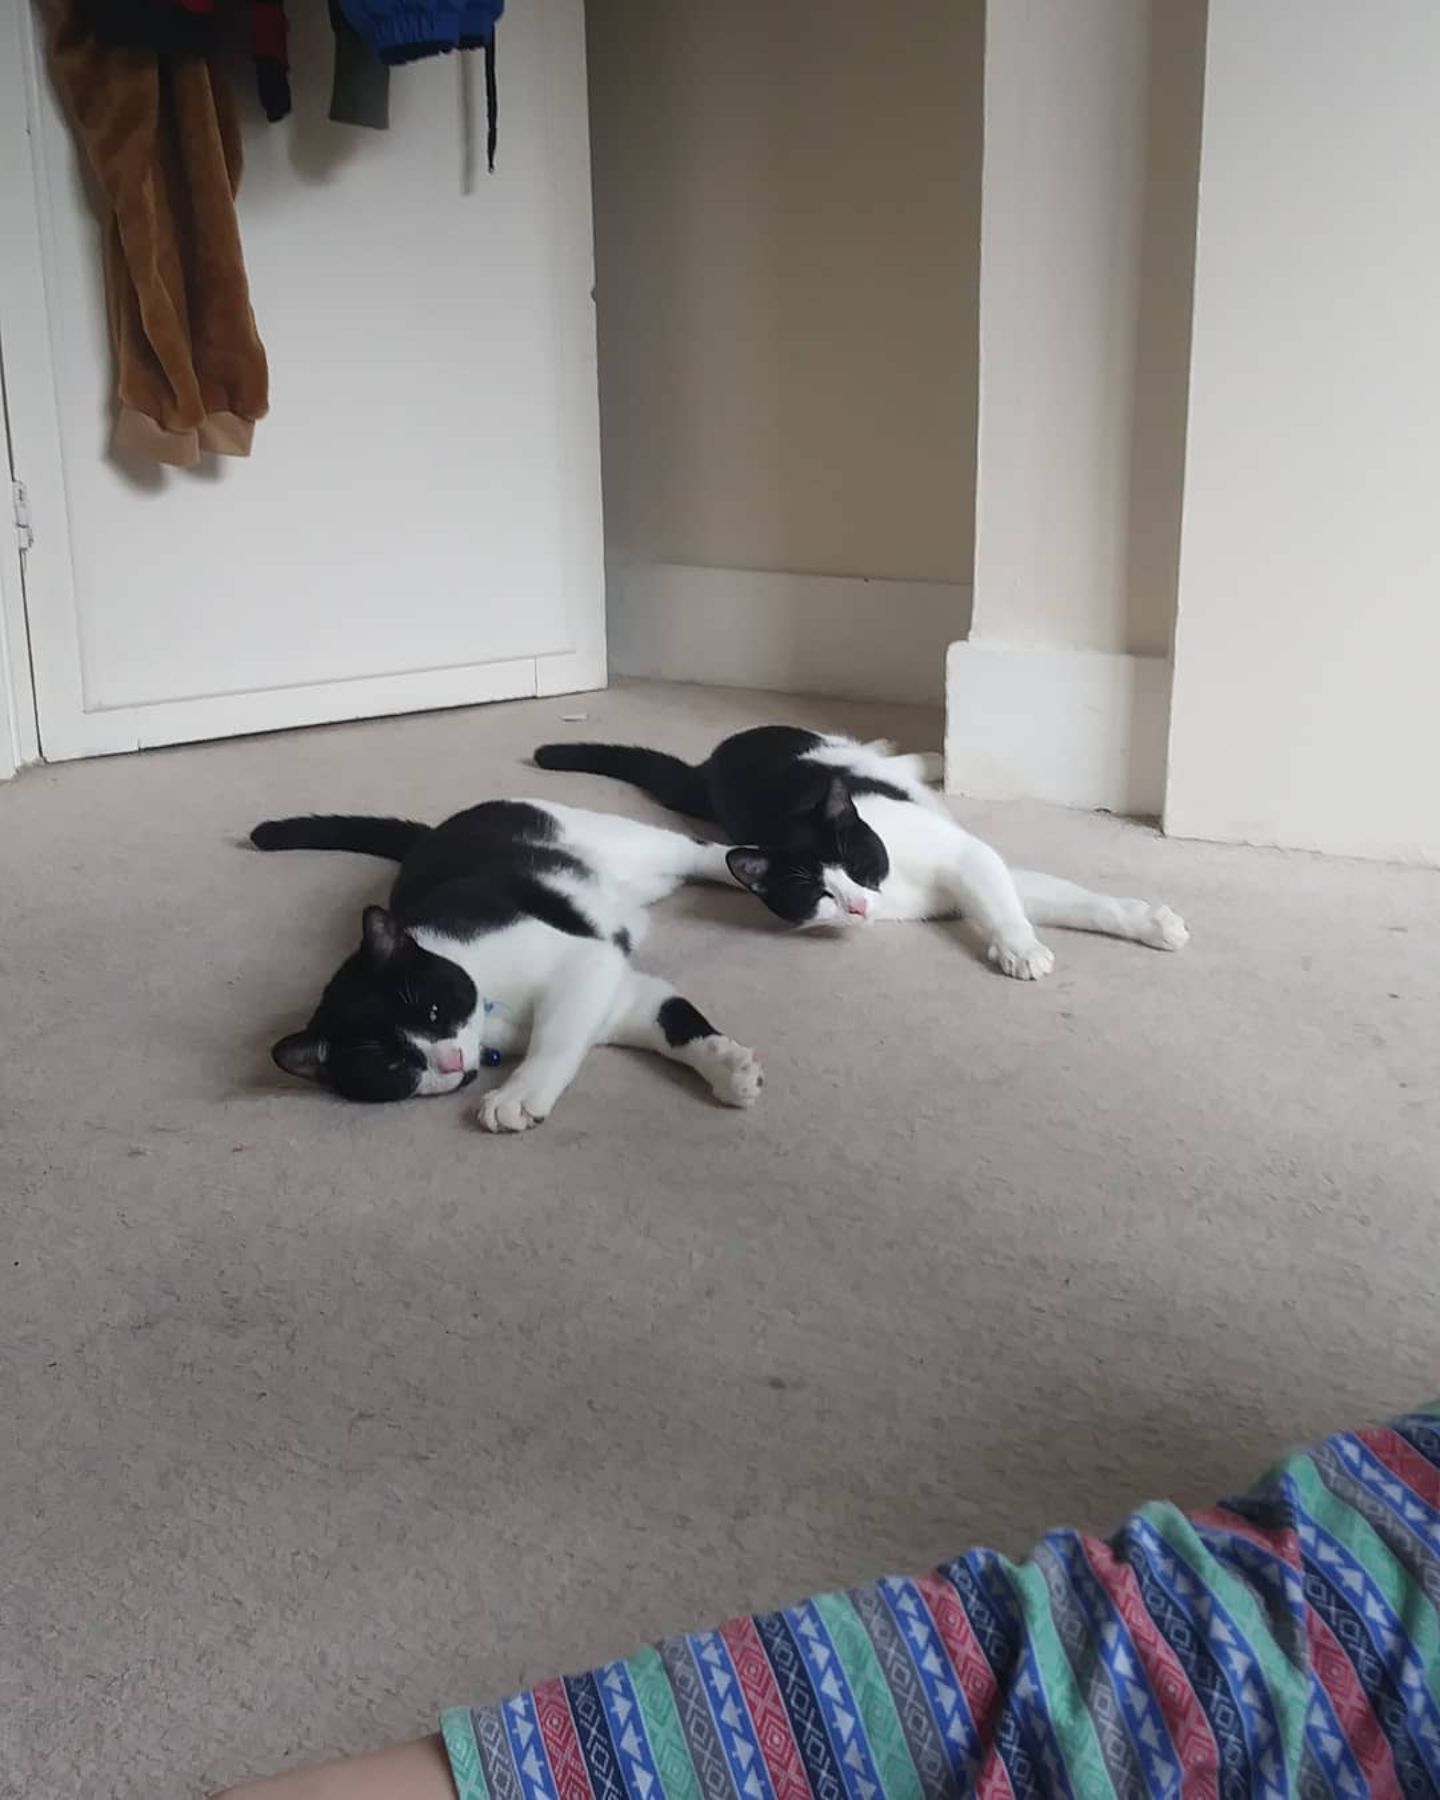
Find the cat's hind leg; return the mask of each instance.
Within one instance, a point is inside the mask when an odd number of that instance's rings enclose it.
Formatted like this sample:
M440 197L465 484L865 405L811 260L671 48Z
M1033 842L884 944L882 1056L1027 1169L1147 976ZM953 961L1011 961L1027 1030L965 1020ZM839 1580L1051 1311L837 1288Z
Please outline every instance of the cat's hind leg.
M1168 951L1181 950L1190 936L1182 918L1170 907L1141 900L1098 894L1065 879L1033 871L1013 870L1015 886L1032 923L1108 935Z
M695 1070L706 1081L717 1100L729 1106L748 1107L755 1102L765 1082L756 1052L717 1031L699 1010L663 978L632 970L604 1032L604 1042L653 1051Z
M715 882L733 887L738 885L725 860L729 846L701 841L680 832L617 815L588 812L582 809L553 806L549 809L563 824L565 847L575 850L608 879L623 888L637 904L649 906L688 881Z

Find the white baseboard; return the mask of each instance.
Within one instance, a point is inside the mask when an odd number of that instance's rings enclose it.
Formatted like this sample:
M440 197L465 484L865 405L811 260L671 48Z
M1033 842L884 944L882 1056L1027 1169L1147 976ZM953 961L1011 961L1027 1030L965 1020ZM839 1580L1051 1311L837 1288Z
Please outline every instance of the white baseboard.
M1163 808L1171 665L1166 658L967 641L951 644L947 664L946 791L990 799L1034 798L1072 807L1134 815L1157 816Z
M665 564L615 564L607 571L610 669L620 675L862 699L937 704L943 699L947 647L970 618L970 589L962 584L766 573Z

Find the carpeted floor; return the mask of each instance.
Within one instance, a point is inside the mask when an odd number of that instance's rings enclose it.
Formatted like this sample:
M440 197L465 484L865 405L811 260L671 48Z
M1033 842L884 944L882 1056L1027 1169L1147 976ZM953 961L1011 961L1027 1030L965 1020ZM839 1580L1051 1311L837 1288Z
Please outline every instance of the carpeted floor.
M264 813L341 807L441 813L485 795L534 793L643 812L626 789L520 766L566 713L588 713L587 730L701 751L725 730L779 716L933 745L939 722L885 708L640 686L595 696L364 725L38 771L0 791L0 1274L0 1794L50 1800L86 1793L157 1800L427 1729L441 1703L492 1695L680 1627L942 1554L976 1538L1015 1548L1048 1522L1101 1526L1143 1495L1197 1502L1248 1478L1286 1443L1440 1389L1440 1116L1440 876L1175 842L1109 818L970 806L961 813L1016 860L1175 903L1195 933L1180 957L1054 932L1061 967L1044 985L1011 984L974 961L950 927L877 927L841 941L786 936L744 895L692 892L666 904L643 954L764 1055L771 1084L753 1114L725 1112L658 1060L602 1049L537 1135L497 1142L472 1129L472 1095L373 1111L332 1102L271 1073L268 1041L305 1014L385 872L354 858L264 858L236 841Z

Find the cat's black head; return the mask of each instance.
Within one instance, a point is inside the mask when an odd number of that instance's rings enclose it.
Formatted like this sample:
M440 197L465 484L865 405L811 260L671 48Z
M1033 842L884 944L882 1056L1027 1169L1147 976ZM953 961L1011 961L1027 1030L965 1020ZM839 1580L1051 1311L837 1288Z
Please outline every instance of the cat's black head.
M273 1061L288 1073L316 1081L350 1101L377 1103L453 1091L475 1077L475 1034L470 1026L479 1001L473 981L456 963L422 948L384 908L373 906L365 910L361 945L332 977L307 1028L281 1038L272 1048Z
M889 858L882 839L860 818L842 776L831 776L815 809L794 823L783 846L744 847L731 850L726 861L736 880L756 894L776 916L797 927L849 923L867 918L874 895L889 872Z

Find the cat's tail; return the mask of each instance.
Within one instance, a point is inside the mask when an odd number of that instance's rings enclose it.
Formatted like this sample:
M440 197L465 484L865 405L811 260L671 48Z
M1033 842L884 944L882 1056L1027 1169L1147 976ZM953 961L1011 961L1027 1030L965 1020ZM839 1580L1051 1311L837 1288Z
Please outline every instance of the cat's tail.
M418 822L395 818L347 815L312 815L269 820L258 824L249 835L252 843L261 850L338 850L365 854L400 862L431 828Z
M580 742L541 744L534 753L533 762L542 769L603 774L636 786L668 808L702 820L714 820L714 813L702 770L692 766L671 755L643 747Z

